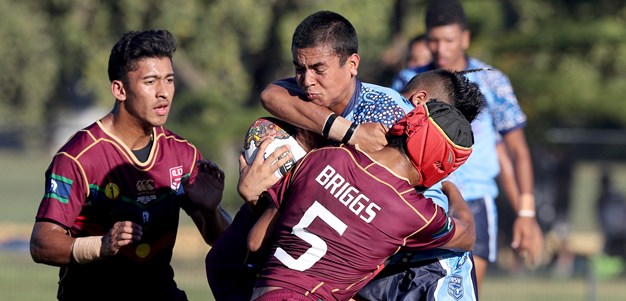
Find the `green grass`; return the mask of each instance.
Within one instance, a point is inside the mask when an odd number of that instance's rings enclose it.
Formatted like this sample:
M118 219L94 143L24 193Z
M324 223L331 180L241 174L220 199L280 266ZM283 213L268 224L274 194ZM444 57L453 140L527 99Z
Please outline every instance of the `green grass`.
M483 284L483 290L480 301L492 301L503 300L518 301L527 300L538 301L542 300L559 301L590 301L594 300L603 301L614 301L623 300L626 293L626 289L624 286L624 279L607 280L600 282L593 282L584 278L555 279L542 276L528 277L530 276L516 277L507 276L503 277L497 277L491 274Z

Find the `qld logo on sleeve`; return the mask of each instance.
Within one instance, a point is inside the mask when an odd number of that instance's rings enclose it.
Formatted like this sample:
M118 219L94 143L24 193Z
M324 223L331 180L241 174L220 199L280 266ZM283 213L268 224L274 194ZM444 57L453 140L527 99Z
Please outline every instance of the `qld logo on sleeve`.
M462 283L463 277L454 275L449 278L448 289L448 294L454 298L456 300L460 300L463 296L463 287Z
M183 167L181 166L177 166L179 167L174 167L169 169L170 178L171 188L173 191L177 191L180 185L183 174Z

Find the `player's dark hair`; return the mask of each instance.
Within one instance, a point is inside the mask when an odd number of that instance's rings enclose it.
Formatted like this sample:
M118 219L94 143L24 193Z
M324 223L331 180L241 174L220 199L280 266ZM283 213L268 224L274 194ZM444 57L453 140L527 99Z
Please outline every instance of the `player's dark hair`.
M171 33L166 30L147 30L145 31L132 31L125 33L113 47L109 59L108 70L108 74L110 81L117 80L125 80L129 71L137 70L139 61L145 58L152 58L167 57L172 59L173 55L176 50L176 43Z
M297 27L294 32L292 39L292 50L296 49L311 48L326 45L330 46L340 58L340 65L344 64L349 56L358 52L358 37L355 29L347 19L337 13L329 11L319 11L305 18Z
M416 90L420 87L427 87L431 92L431 96L437 95L435 99L452 105L461 112L468 121L472 122L480 112L484 105L484 98L477 84L470 81L464 74L482 70L484 69L478 69L456 72L450 71L446 69L436 69L420 73L413 77L403 88L401 92L404 95L411 94L411 92Z
M427 31L434 27L457 24L463 29L467 29L467 19L462 5L456 0L431 0L426 12L426 17L425 19Z

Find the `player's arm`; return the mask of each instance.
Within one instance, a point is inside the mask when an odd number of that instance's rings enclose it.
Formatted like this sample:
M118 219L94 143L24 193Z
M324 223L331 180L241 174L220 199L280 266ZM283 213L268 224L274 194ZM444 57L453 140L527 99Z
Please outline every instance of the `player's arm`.
M69 231L56 223L44 221L38 221L34 225L30 241L30 248L31 256L35 262L56 266L62 266L75 262L82 264L97 260L117 254L120 248L130 244L141 239L142 233L141 226L129 221L116 222L110 230L104 236L94 236L74 238L70 236Z
M183 199L182 207L191 217L206 243L213 244L225 230L232 220L228 212L222 208L221 203L224 186L224 172L214 163L208 160L198 160L198 172L195 178L192 182L189 177L185 177L180 181L187 197Z
M473 214L456 186L451 181L442 181L442 190L448 198L449 208L449 215L453 218L455 230L455 232L451 240L441 247L444 248L461 251L468 251L472 250L476 239L476 235Z
M71 261L72 245L74 240L66 229L52 222L35 222L30 239L30 250L33 260L38 263L42 263L57 266L68 265Z
M496 145L498 160L500 168L500 172L497 179L502 189L513 209L516 213L519 209L519 190L515 179L515 175L513 166L505 144L501 142Z
M517 128L505 134L503 137L506 147L502 148L501 152L508 152L514 171L514 176L517 181L511 180L519 192L517 199L511 200L513 208L517 209L518 215L513 226L513 233L512 248L518 251L523 255L529 253L531 262L534 263L538 258L543 247L543 235L536 219L535 215L536 209L534 195L532 162L529 150L523 130L523 128Z
M248 249L252 252L258 251L261 247L267 240L270 236L273 231L273 226L278 216L278 209L275 205L268 193L264 193L259 201L265 203L267 207L257 221L250 231L248 237Z
M204 240L207 244L212 245L233 221L230 215L223 207L219 206L214 211L204 212L197 210L188 213L194 223L200 232Z
M297 87L292 87L288 89L281 85L273 84L267 86L261 93L261 101L264 108L273 115L281 119L299 127L321 135L328 139L338 142L343 142L352 145L359 144L363 150L378 150L386 144L385 135L388 129L379 123L365 123L358 125L354 124L350 121L336 114L328 108L315 104L305 99L301 94Z
M273 115L279 118L297 126L322 135L323 126L326 120L333 112L327 108L313 103L303 98L300 93L293 88L289 90L283 86L272 83L267 86L261 93L260 98L264 108ZM349 121L344 119L348 124L349 128Z
M532 162L529 149L524 135L523 128L517 128L507 133L503 136L504 146L498 154L507 152L510 156L510 161L514 167L516 182L519 188L520 197L519 204L511 204L518 210L526 210L535 211L535 205L534 198L522 199L523 196L532 196L534 191L533 182L533 175Z

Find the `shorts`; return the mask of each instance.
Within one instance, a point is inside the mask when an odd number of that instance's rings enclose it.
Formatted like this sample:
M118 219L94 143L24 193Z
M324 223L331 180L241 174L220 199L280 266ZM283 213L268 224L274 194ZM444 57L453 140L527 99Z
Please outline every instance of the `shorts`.
M437 301L447 300L452 301L478 301L475 270L471 252L461 252L459 253L450 253L445 257L417 262L394 264L386 266L378 275L358 292L354 299L361 301L365 300L374 301L412 301L416 300Z
M239 209L231 224L219 238L209 251L205 259L206 276L212 293L216 301L227 301L250 300L258 272L260 271L260 264L266 262L266 258L261 252L253 253L248 253L247 239L249 231L259 218L253 214L245 204Z
M494 198L487 196L483 198L466 201L473 214L475 223L476 235L476 241L472 252L474 256L480 257L485 259L492 263L496 261L497 253L497 242L498 224L497 209Z

